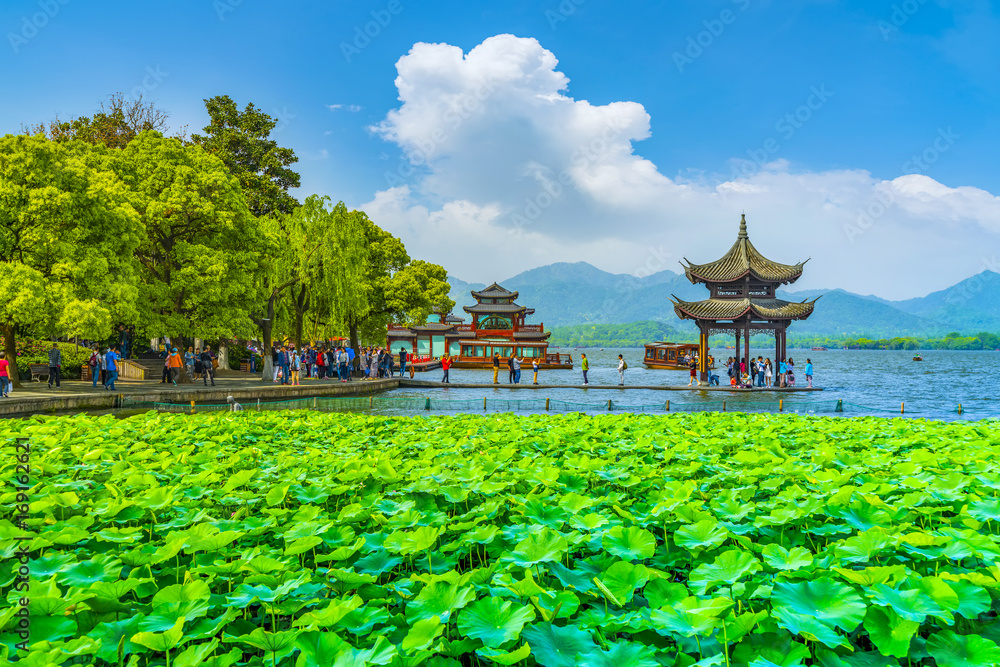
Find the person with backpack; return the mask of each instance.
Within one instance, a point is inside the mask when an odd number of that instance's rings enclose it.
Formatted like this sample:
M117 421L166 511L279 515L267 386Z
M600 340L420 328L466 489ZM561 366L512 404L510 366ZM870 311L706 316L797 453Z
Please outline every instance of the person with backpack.
M92 387L96 389L98 378L101 374L100 363L100 354L98 346L94 345L87 363L92 377Z
M118 368L117 361L119 358L117 351L117 347L113 347L108 349L105 355L108 376L107 381L104 386L107 390L111 391L115 390L115 382L118 376Z
M400 378L404 377L405 372L406 368L407 358L407 353L405 348L401 348L399 352L400 370Z
M625 371L628 369L627 362L624 360L623 355L619 354L618 357L619 360L617 369L619 374L620 378L619 386L624 386L624 381Z
M521 364L522 360L512 355L512 364L514 372L514 384L519 384L521 375Z
M512 352L507 359L507 363L509 374L508 384L513 384L515 376L514 361L514 356Z
M290 363L291 385L300 385L299 377L301 362L301 357L298 351L292 346L290 349Z

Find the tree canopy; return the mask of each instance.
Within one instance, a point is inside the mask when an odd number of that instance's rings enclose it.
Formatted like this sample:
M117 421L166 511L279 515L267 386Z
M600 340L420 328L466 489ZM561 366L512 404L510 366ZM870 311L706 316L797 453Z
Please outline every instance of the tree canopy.
M64 121L57 118L48 124L40 123L24 128L27 134L42 134L54 141L70 141L75 139L90 143L120 149L125 147L140 133L149 129L163 133L167 130L168 113L157 108L154 102L145 102L141 95L134 98L127 98L121 93L113 93L106 102L101 102L100 109L91 116L81 116Z
M79 142L55 143L40 136L8 135L0 139L0 294L0 320L8 359L16 365L15 340L19 334L50 335L56 331L95 337L110 335L113 321L134 319L137 315L135 286L137 277L132 258L141 238L140 221L130 203L127 188L111 167L113 163L106 148Z
M276 119L248 103L242 112L229 96L223 95L204 100L211 122L203 129L204 135L192 134L192 140L220 159L238 180L247 200L251 212L258 217L275 214L291 214L298 202L287 191L300 185L300 176L288 167L298 161L293 150L281 147L269 136L278 123Z

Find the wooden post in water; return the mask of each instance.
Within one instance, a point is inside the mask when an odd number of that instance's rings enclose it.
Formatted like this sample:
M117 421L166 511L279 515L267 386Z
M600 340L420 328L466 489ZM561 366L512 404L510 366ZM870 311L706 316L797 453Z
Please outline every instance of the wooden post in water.
M611 411L612 409L612 402L609 398L608 404L608 408L607 406L608 411Z
M314 397L313 404L313 409L316 409L317 407L317 399L318 398Z
M727 401L723 400L722 405L722 411L725 412L726 410L726 402Z
M195 401L193 400L190 401L191 414L194 414L195 412Z
M669 412L670 410L670 400L668 399L665 404L665 411Z
M548 411L549 411L550 401L549 397L548 399L547 397L545 400L545 410Z
M961 403L958 404L957 413L959 415L963 414L963 408Z
M487 409L487 399L484 395L483 404L483 408L485 412Z
M783 412L783 399L779 399L779 412Z
M901 414L904 414L905 412L905 402L901 402Z

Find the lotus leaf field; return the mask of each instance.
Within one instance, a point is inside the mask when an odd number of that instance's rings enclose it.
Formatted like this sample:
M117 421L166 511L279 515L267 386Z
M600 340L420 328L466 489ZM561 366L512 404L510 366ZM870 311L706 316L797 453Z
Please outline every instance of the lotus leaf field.
M652 667L659 665L986 666L1000 664L1000 424L730 414L386 417L305 412L59 417L5 422L0 429L5 479L0 537L7 564L0 573L3 661L15 655L17 547L31 544L30 649L20 651L21 664L173 665L365 666L542 665L546 667ZM14 438L32 443L28 520L17 526Z

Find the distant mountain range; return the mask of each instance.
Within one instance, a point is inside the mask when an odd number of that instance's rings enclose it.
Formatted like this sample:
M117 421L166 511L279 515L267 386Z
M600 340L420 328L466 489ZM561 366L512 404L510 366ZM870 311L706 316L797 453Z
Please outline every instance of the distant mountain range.
M552 264L527 271L498 282L505 288L519 292L518 303L537 311L528 322L543 323L548 327L588 324L628 323L651 320L665 323L681 332L695 332L693 324L675 317L669 297L671 293L684 300L706 299L709 293L704 286L691 284L683 275L667 270L643 278L605 272L585 262ZM944 290L923 297L899 301L889 301L873 295L859 295L839 289L778 292L781 298L796 301L823 295L810 319L792 323L789 333L797 335L870 337L875 338L898 336L938 336L953 331L969 335L984 331L1000 333L1000 273L985 271ZM469 319L462 307L475 303L469 292L487 286L450 277L451 296L456 302L455 314Z

